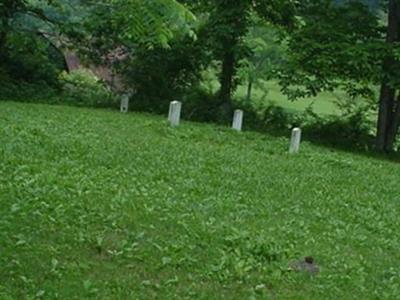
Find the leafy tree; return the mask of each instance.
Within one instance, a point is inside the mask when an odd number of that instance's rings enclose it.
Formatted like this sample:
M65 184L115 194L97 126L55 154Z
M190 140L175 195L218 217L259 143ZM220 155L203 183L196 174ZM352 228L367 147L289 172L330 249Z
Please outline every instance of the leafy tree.
M209 62L209 56L204 50L201 43L199 43L188 36L184 37L176 37L169 41L168 47L154 46L151 50L144 46L136 46L129 58L121 62L116 66L118 70L118 74L122 75L126 86L134 88L135 94L135 99L132 105L136 109L161 113L165 111L172 99L184 99L187 94L200 80L201 71Z
M310 95L314 96L321 91L339 88L346 90L349 95L354 98L360 95L364 97L374 98L374 86L381 85L379 108L379 118L377 126L377 149L390 152L393 148L400 121L400 103L398 96L400 81L397 75L400 71L399 49L400 15L400 5L399 0L392 0L383 3L388 13L388 23L381 24L381 16L360 1L349 2L338 6L335 2L328 0L310 1L303 6L301 12L303 24L291 35L289 44L291 56L291 62L288 66L281 81L284 91L293 99Z
M390 0L388 4L387 45L387 51L383 61L383 70L379 104L379 114L377 128L377 139L376 143L379 150L386 151L390 151L393 149L395 140L400 126L400 97L399 93L400 89L400 80L398 77L400 70L400 0Z
M240 62L240 77L247 81L247 89L246 102L250 103L251 101L253 86L258 84L262 80L268 80L272 79L279 67L283 64L286 50L282 41L278 30L262 21L259 20L249 31L245 39L245 45L250 49L251 53Z
M26 5L25 1L21 0L4 0L0 5L0 51L4 50L5 45L7 36L11 29L11 22L17 13L26 9ZM0 54L4 54L2 53L0 52Z
M48 83L54 83L57 79L58 74L65 66L64 56L57 41L59 40L61 35L68 31L68 28L76 28L78 23L79 0L63 0L55 2L44 0L21 0L9 1L7 0L0 4L0 45L1 67L14 78L29 81L37 81L44 80Z
M191 25L195 18L186 7L174 0L152 0L148 1L134 0L102 0L98 1L93 1L89 16L86 23L86 35L81 37L88 43L87 51L92 54L92 58L104 59L107 54L118 48L123 48L127 52L133 52L135 47L142 45L150 49L155 46L159 46L167 48L169 42L175 35L185 33L194 35ZM90 35L90 39L86 38Z
M114 56L133 54L138 45L148 48L159 47L166 48L173 35L188 33L194 34L188 24L194 20L194 16L182 5L174 0L158 0L144 1L134 0L124 1L104 0L100 1L86 0L62 0L58 1L44 0L5 0L0 3L0 52L2 69L9 73L15 78L32 81L33 80L57 81L58 74L64 66L59 64L64 61L63 50L68 47L74 50L81 50L100 64L107 64L112 68L117 61ZM57 68L53 67L57 62Z
M231 97L237 85L236 75L240 60L250 53L244 43L244 39L252 23L252 14L256 14L270 23L290 27L294 24L295 16L296 1L288 0L276 0L272 1L252 0L211 0L208 2L210 11L209 22L209 27L210 37L209 42L212 46L213 52L216 58L221 61L221 70L219 78L220 84L219 98L223 105L225 112L229 112L232 108L232 104Z
M56 25L61 25L62 20L61 15L67 5L71 4L70 1L58 1L56 5L52 0L38 0L34 1L22 0L3 0L0 4L0 49L4 50L8 34L15 32L28 32L32 34L38 34L40 29L48 29Z

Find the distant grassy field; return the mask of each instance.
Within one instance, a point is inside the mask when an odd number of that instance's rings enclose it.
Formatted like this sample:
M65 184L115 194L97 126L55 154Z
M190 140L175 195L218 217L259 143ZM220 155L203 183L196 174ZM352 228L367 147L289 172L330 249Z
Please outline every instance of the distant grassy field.
M289 101L285 95L283 95L278 84L272 81L268 82L263 82L264 86L263 90L254 87L252 100L256 102L272 103L285 109L291 112L303 112L307 108L311 106L315 112L319 114L332 115L338 114L341 112L335 103L337 100L337 96L341 97L345 96L342 93L338 92L334 94L326 92L320 94L314 98L300 99L296 101ZM247 86L239 86L239 87L235 95L240 98L246 98ZM264 90L268 91L266 95L265 94Z
M173 129L166 125L165 118L132 113L124 115L114 111L0 102L0 299L398 299L400 294L400 239L399 164L335 151L304 143L300 155L288 156L288 140L251 132L237 133L223 127L183 122L181 127ZM288 266L291 261L307 255L313 256L322 271L316 276L290 271Z
M297 113L303 112L311 106L315 113L323 115L336 115L342 113L336 103L339 97L343 99L345 96L343 92L338 91L334 93L326 92L320 94L316 97L312 98L301 99L294 101L289 101L287 97L281 92L279 84L274 81L261 81L259 84L254 86L252 94L252 102L258 107L262 107L271 104L281 107L290 112ZM216 76L211 72L205 72L206 81L205 85L207 88L215 93L219 90L219 84ZM247 85L239 85L234 96L237 99L245 99L247 94Z

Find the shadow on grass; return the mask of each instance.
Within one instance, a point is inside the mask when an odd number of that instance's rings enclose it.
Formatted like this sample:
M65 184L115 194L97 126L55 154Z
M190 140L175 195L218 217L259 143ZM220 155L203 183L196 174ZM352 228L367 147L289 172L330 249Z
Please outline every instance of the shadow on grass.
M244 126L244 130L257 132L267 134L271 136L290 139L291 133L291 128L298 127L302 128L302 140L327 149L361 155L366 157L380 160L400 163L400 152L384 153L376 151L374 147L375 141L375 137L369 133L371 128L375 124L365 124L362 116L354 115L347 119L336 116L331 119L316 117L310 122L304 122L304 119L294 118L288 113L279 107L269 107L261 119L260 115L245 109ZM197 118L185 118L185 120L203 123L211 123L223 126L230 126L232 120L226 117L222 118L209 118L205 119Z
M306 141L317 146L331 150L345 152L379 160L400 163L400 152L383 153L375 150L374 147L374 143L375 141L373 136L369 136L368 141L364 141L363 145L354 143L350 140L345 140L341 139L333 140L330 138L322 136L317 136L306 132L308 131L303 129L302 136L302 141ZM277 137L285 137L289 139L291 134L289 129L285 131L281 130L262 130L253 128L251 129L248 130L256 131L262 133L267 133L272 136Z

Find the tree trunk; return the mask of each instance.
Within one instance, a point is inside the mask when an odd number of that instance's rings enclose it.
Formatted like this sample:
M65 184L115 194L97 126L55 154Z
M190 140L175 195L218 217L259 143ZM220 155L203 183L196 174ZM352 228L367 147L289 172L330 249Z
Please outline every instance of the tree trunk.
M5 47L7 35L8 29L8 16L4 11L0 16L0 52L3 56L3 52Z
M391 126L392 122L392 116L393 106L395 94L395 89L391 88L385 83L383 83L381 88L380 97L379 107L378 122L376 144L376 146L379 151L392 151L393 145L388 145L388 131Z
M4 48L5 48L6 38L7 38L5 30L4 32L2 31L0 31L0 53L2 53Z
M7 22L3 20L2 21L0 26L2 27L0 31L0 58L3 62L4 61L7 55L6 42L7 44L7 38L9 30L8 22Z
M253 83L253 79L251 78L249 78L247 90L246 102L249 104L251 101L252 93Z
M397 99L394 104L394 111L391 118L391 123L387 133L387 142L386 142L389 147L386 151L390 151L393 150L393 147L395 143L400 124L400 96L398 96Z
M233 50L233 46L228 48L224 55L221 75L220 78L220 82L221 86L219 94L223 107L224 113L230 114L232 107L232 95L234 86L235 64L235 55Z
M23 1L19 0L3 0L3 4L1 5L0 12L0 55L4 57L6 49L5 48L7 40L7 36L10 30L10 21L13 17L18 11L21 7L25 7Z
M388 82L390 78L391 68L395 64L395 60L393 57L389 57L384 61L383 69L384 77L381 88L379 104L379 110L377 128L376 148L380 151L389 152L393 150L395 139L398 131L400 120L400 114L399 99L395 100L396 94L396 89L390 86ZM387 37L387 43L392 44L400 41L400 4L398 0L390 0L389 3L388 24Z

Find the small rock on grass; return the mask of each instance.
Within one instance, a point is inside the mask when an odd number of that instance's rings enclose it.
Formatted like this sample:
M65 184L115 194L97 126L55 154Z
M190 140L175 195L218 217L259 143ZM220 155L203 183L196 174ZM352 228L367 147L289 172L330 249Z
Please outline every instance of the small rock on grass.
M319 267L315 262L313 257L309 256L307 256L300 260L294 261L289 264L290 269L294 271L301 272L306 272L312 275L316 275L320 272L320 268Z

